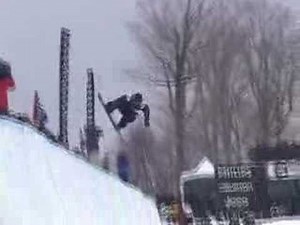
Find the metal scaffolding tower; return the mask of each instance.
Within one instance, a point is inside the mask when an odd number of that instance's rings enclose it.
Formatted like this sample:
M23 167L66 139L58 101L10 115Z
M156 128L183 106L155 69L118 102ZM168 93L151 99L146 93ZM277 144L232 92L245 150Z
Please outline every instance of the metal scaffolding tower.
M60 45L60 63L59 74L60 74L59 91L59 136L58 138L59 142L66 146L67 148L69 147L68 138L68 97L69 75L69 59L70 37L70 30L66 28L62 28L61 30Z
M88 68L90 69L87 69L87 78L88 76L87 82L87 86L86 101L87 99L86 105L87 121L85 129L86 137L86 148L88 156L89 158L92 154L100 152L99 151L99 141L100 135L104 134L103 133L101 128L96 126L95 123L95 95L94 78L94 74L92 68Z

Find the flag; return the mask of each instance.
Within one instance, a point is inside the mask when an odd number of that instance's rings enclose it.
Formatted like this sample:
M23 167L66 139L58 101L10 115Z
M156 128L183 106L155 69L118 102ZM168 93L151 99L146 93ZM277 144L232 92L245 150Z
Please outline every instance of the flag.
M45 125L48 121L48 117L46 112L43 106L40 102L40 99L37 91L35 91L34 97L33 114L33 122L36 127L41 128L45 127Z

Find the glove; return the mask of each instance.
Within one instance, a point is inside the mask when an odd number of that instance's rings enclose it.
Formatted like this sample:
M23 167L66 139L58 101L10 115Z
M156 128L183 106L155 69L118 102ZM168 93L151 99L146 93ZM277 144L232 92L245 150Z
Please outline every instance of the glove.
M145 120L145 124L144 122L145 127L149 127L150 125L150 124L149 120Z

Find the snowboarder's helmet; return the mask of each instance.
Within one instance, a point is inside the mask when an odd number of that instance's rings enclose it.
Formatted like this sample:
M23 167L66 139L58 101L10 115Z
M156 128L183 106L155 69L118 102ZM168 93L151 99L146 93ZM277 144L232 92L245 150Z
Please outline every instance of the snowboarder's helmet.
M136 93L132 95L130 99L130 101L137 102L141 103L143 101L142 94L138 93Z

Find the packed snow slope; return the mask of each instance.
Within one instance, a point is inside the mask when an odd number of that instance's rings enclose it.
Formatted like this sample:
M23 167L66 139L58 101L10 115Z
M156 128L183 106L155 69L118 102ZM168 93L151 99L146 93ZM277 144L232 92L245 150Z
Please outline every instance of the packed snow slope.
M136 190L125 185L116 178L90 165L51 143L32 128L1 117L0 122L0 225L81 225L85 224L92 225L160 225L158 214L154 202Z

